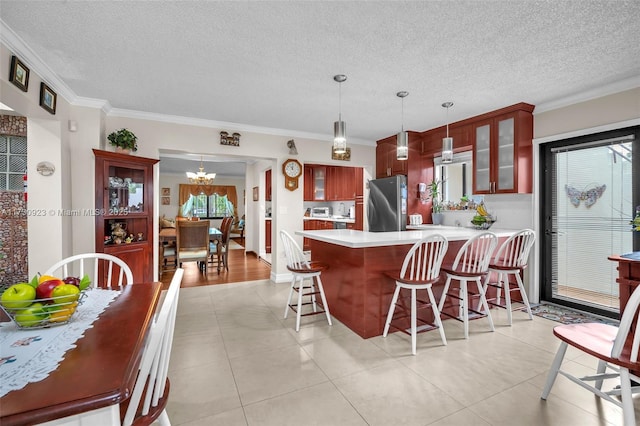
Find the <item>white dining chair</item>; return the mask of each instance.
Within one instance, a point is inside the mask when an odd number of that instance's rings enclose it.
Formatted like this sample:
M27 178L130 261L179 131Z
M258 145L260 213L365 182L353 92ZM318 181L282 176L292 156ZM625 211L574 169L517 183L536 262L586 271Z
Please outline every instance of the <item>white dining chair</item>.
M389 309L383 334L383 338L387 336L390 326L411 335L412 345L412 354L416 356L417 332L428 331L438 327L443 345L447 344L437 304L431 286L439 280L442 261L446 253L448 245L447 239L439 234L434 234L424 238L413 245L405 257L400 271L396 273L388 273L387 275L394 279L396 286ZM417 315L418 309L431 308L435 324L419 319ZM426 290L429 300L420 300L417 296L417 290ZM394 323L398 321L406 321L406 317L410 317L410 334L406 330L405 322L400 322L398 327ZM410 297L400 298L400 303L398 303L400 293L402 289L410 290ZM409 311L404 299L410 299ZM423 324L418 331L417 325L418 320ZM397 308L401 313L395 314Z
M134 421L138 424L151 424L156 420L163 426L170 426L170 421L166 411L166 406L169 396L168 391L169 387L168 370L175 325L180 286L184 272L183 268L178 268L174 274L159 312L151 325L144 349L137 378L130 398L121 405L121 412L125 413L121 426L131 426Z
M488 272L489 263L497 243L497 236L490 232L482 232L469 239L459 250L451 267L443 267L442 271L447 275L445 286L438 307L442 314L463 322L465 339L469 338L469 310L480 316L488 318L491 331L495 330L485 295L482 281ZM470 309L468 286L469 281L475 282L480 301L480 308L483 312ZM452 305L457 303L459 313L455 316L443 311L446 298L453 299ZM451 289L452 279L459 282L459 288Z
M638 359L640 350L640 318L638 314L640 303L640 287L636 287L630 297L622 315L619 326L597 322L559 325L553 328L553 333L561 342L551 366L541 397L542 400L547 400L558 374L563 375L574 383L622 409L622 425L627 426L637 426L635 415L633 394L640 393L639 379L640 363ZM574 366L569 366L566 370L561 368L568 346L581 353L597 359L597 367L595 373L580 377L575 375ZM618 385L607 391L602 389L604 380L608 380L610 385ZM583 358L576 352L570 356L573 360Z
M124 284L133 284L133 275L131 270L127 263L115 256L103 253L85 253L68 257L56 263L46 270L42 275L50 275L63 279L69 276L73 276L81 278L86 274L91 278L91 287L95 288L98 287L111 289L114 285L121 289Z

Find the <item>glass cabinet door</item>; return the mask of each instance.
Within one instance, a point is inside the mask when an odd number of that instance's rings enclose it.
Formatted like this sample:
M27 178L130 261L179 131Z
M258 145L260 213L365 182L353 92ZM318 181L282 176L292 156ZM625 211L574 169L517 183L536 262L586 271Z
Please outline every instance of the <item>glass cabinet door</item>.
M491 128L490 123L476 128L475 152L474 167L475 170L474 183L477 192L483 191L488 192L491 188L490 172L491 158L490 152L491 132Z
M108 170L109 174L107 184L105 189L107 202L104 204L108 207L110 215L141 213L145 212L144 193L144 187L145 173L144 169L131 168L114 166L109 166Z
M325 181L326 169L323 167L313 167L314 177L314 200L326 200L325 187L326 189Z
M514 190L514 118L509 118L498 122L498 153L497 163L498 167L497 176L497 189L502 190Z

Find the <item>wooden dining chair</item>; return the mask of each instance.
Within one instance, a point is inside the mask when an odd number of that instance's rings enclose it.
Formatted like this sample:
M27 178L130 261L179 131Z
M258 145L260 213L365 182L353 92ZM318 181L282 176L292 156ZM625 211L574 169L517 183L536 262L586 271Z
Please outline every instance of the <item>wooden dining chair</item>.
M170 426L169 418L166 412L166 406L169 396L170 384L168 376L168 370L175 325L180 286L184 272L183 268L178 268L174 274L161 307L150 327L141 360L137 378L130 398L121 404L122 426L139 425L150 425L156 420L163 426Z
M447 239L439 234L434 234L424 238L413 245L405 257L400 271L394 273L388 272L388 276L395 280L396 286L388 312L383 334L385 338L391 327L411 335L412 344L412 354L416 356L417 333L438 328L443 345L447 344L437 304L431 286L439 280L442 261L446 253L448 245ZM418 318L417 310L431 307L434 319L434 324ZM426 290L429 300L421 300L417 298L417 290ZM410 290L410 296L400 298L400 303L398 303L402 289ZM406 323L406 318L410 318L410 332L407 332ZM410 300L408 309L404 299ZM422 324L419 331L417 326L419 320ZM401 313L395 314L397 308Z
M209 220L199 220L197 221L180 221L176 222L177 229L176 236L176 258L178 267L182 267L182 262L198 262L199 268L206 273L206 266L209 256Z
M621 408L623 412L623 426L637 426L634 409L633 394L640 393L640 363L638 359L640 348L640 318L639 314L640 298L640 286L633 291L623 312L619 326L597 322L560 325L554 327L553 333L561 342L551 366L541 397L542 401L547 399L559 373L599 397ZM577 377L572 373L573 367L563 370L562 363L568 347L572 345L573 349L598 359L596 372L583 377ZM601 390L605 379L613 380L617 386L607 391ZM579 358L572 354L572 359Z
M452 266L442 267L442 271L447 275L444 289L438 307L442 314L463 322L465 339L469 338L469 312L476 314L477 318L484 317L488 318L491 331L495 330L485 295L482 281L485 279L493 253L497 245L497 236L490 232L482 232L469 239L459 250ZM469 281L476 283L477 293L480 299L480 308L483 312L474 310L469 307L469 298L468 285ZM457 303L459 315L455 316L443 311L446 298L454 301L449 305L453 306ZM459 282L459 287L454 289L450 288L453 279Z
M115 287L122 288L123 285L133 283L133 275L131 270L127 263L115 256L103 253L85 253L68 257L56 263L47 269L43 274L54 276L63 279L69 276L81 278L86 274L91 278L91 287L110 288Z
M211 263L213 263L213 258L214 254L217 255L217 245L220 244L220 252L221 254L219 259L217 259L218 265L218 272L221 265L227 272L229 270L228 265L228 250L231 232L231 228L233 223L233 217L223 217L220 227L221 237L215 243L210 240L210 249Z

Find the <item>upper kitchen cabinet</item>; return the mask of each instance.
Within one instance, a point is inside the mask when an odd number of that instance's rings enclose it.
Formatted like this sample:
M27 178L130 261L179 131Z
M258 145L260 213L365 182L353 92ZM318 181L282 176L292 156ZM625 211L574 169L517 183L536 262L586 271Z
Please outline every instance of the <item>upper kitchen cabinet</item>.
M421 155L432 158L440 155L442 150L442 139L447 136L446 126L442 126L434 129L429 130L423 133L421 148ZM457 122L449 125L449 137L453 137L453 144L454 152L468 151L472 149L473 141L472 134L472 126L467 123Z
M271 201L272 199L272 171L273 170L269 169L265 171L265 200L267 201Z
M406 176L408 172L408 161L411 160L411 154L409 160L398 160L396 150L396 135L394 135L377 142L376 151L376 178L383 178L401 174ZM411 140L414 132L410 132L409 141L411 146Z
M326 169L326 201L350 201L354 200L356 196L355 173L355 168L350 167L328 166Z
M305 164L303 171L304 170L303 174L304 178L304 192L303 197L304 201L314 201L314 187L313 172L313 168Z
M533 105L521 103L485 115L472 124L473 150L473 193L478 194L503 193L532 193L532 187L533 173L532 169Z

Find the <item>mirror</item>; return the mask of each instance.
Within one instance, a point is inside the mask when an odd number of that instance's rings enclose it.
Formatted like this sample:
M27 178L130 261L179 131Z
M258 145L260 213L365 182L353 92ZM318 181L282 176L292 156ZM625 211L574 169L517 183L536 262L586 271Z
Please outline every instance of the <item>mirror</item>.
M442 164L441 157L434 158L435 172L435 179L442 181L442 195L444 203L459 203L461 198L465 195L471 197L473 188L472 173L473 173L472 160L472 151L454 154L452 163Z

